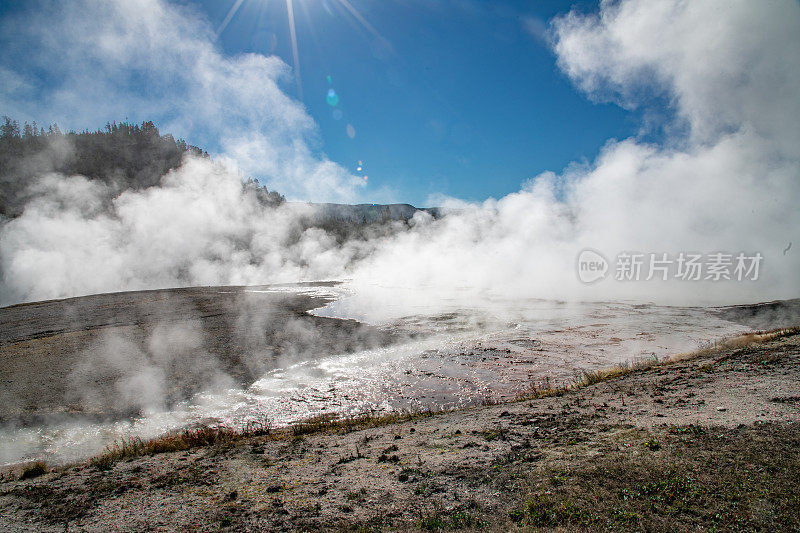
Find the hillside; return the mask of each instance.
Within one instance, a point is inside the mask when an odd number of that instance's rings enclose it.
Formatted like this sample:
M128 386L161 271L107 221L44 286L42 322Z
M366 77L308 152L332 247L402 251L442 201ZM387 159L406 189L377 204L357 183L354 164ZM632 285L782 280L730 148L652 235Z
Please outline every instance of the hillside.
M163 175L180 166L185 156L189 154L200 157L209 157L206 151L181 139L176 139L170 134L162 134L152 121L147 121L140 124L113 122L96 131L62 132L56 123L46 130L35 123L21 125L5 115L0 130L0 215L7 217L18 217L35 194L35 184L41 176L54 173L66 176L80 175L107 185L112 197L126 190L139 190L158 185ZM280 204L284 197L258 186L257 181L250 180L243 185L255 189L260 201L271 204Z
M427 213L434 217L438 217L442 214L440 208L418 208L409 204L344 204L324 203L312 204L317 207L321 218L356 224L365 224L384 223L390 221L407 221L420 211Z
M179 167L186 155L209 158L209 154L204 150L170 134L162 134L152 121L135 124L127 122L111 123L96 131L62 132L56 123L45 129L35 124L22 124L4 115L0 131L0 216L12 218L20 215L28 201L35 196L34 186L39 176L55 173L67 176L81 175L109 186L112 197L128 189L139 190L158 185L163 175ZM393 221L409 221L420 209L408 204L361 204L355 205L322 203L313 205L317 214L309 223L320 227L341 225L354 226L381 224ZM285 200L283 196L260 185L256 179L248 178L243 184L246 190L251 190L263 205L281 205ZM436 218L441 212L435 208L421 209ZM342 235L353 232L339 230Z

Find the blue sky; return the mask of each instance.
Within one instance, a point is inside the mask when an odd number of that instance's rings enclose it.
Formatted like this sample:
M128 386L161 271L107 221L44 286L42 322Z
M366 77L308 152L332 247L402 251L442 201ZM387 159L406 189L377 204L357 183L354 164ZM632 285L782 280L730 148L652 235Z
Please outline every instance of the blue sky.
M423 205L431 194L441 193L469 200L481 200L518 190L521 182L546 170L560 171L572 161L592 160L607 139L627 137L637 132L638 122L616 105L593 103L580 93L559 70L545 41L527 28L543 28L552 16L567 12L574 3L553 1L508 3L496 2L354 1L350 3L373 28L365 28L339 0L294 1L294 10L303 101L320 127L322 149L335 161L353 170L361 159L371 187L388 186L396 191L397 200ZM286 6L282 1L244 0L220 34L219 43L227 55L248 51L277 54L291 65L293 60ZM204 2L199 6L218 29L235 2ZM330 107L326 97L331 87L339 98L336 107ZM297 98L297 87L287 86L285 90ZM347 124L352 125L353 139L347 133ZM592 5L581 5L581 9L592 10Z
M608 139L621 139L641 133L641 116L612 104L593 102L580 92L559 69L543 34L549 19L573 8L592 13L599 8L594 2L504 2L393 0L293 0L301 89L290 79L281 81L280 90L301 102L319 127L310 147L355 174L370 176L359 197L362 201L394 201L425 205L439 194L470 200L497 198L519 189L521 183L547 170L559 172L572 162L592 161ZM84 61L81 70L71 65L80 61L80 28L72 38L68 27L59 29L78 45L62 60L56 51L38 52L47 41L39 42L35 27L18 40L14 26L40 12L57 12L58 3L30 3L11 0L0 6L6 53L0 64L6 86L34 87L19 98L9 88L0 113L45 124L56 121L66 128L98 128L108 121L153 119L165 130L180 135L214 153L222 151L213 134L185 129L170 120L170 112L159 105L172 86L153 74L161 65L141 66L133 53L127 59L134 68L127 77L119 77L112 67L102 83L111 88L92 97L91 58ZM214 44L227 59L251 52L278 56L290 66L295 66L286 0L181 0L177 2L220 33ZM58 76L71 76L71 70L84 73L67 90L58 87ZM49 54L48 62L28 60ZM104 99L118 99L113 106ZM246 171L258 175L257 167Z
M675 254L681 251L763 253L768 293L755 284L734 299L724 284L706 293L689 284L680 292L664 286L669 301L740 301L797 294L797 217L800 104L800 3L794 0L731 3L726 0L623 0L578 5L579 12L556 20L554 51L542 37L548 21L571 10L571 4L401 0L240 0L218 0L8 0L0 4L0 114L75 129L103 127L108 120L149 121L210 151L216 163L190 161L152 189L118 196L113 217L82 208L107 190L88 191L80 178L44 176L34 184L53 188L23 217L2 227L0 259L14 265L19 298L42 298L120 288L118 279L133 279L131 287L151 286L152 264L182 273L188 252L197 266L190 284L266 283L273 265L297 265L281 272L281 280L349 278L390 285L401 279L410 286L492 287L510 282L508 294L540 298L554 290L585 297L571 269L580 250L589 247L612 257L621 250ZM497 199L389 240L351 276L347 271L358 245L327 254L333 241L314 231L287 255L261 246L285 241L274 234L294 226L249 208L237 180L251 175L291 200L442 205L442 195L469 200ZM253 255L220 258L219 250L238 250L242 236L253 236ZM294 6L298 62L291 47L287 4ZM290 66L299 63L303 92L301 98ZM71 280L97 270L107 273L102 279ZM152 262L153 249L167 257ZM325 97L335 90L335 107ZM526 181L549 170L534 184Z

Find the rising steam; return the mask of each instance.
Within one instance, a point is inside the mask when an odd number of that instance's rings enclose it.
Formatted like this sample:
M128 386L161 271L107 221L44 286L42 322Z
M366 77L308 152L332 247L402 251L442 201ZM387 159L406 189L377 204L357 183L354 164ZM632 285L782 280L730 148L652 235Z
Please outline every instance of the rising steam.
M110 210L102 206L103 187L81 177L43 175L24 214L0 227L3 303L108 291L181 285L248 284L305 279L353 278L358 286L435 287L443 291L463 287L507 296L568 299L637 299L684 303L727 302L795 297L800 293L800 258L786 243L800 241L800 51L800 6L795 2L603 2L599 14L570 13L551 22L550 37L560 68L591 98L644 109L653 98L669 101L672 117L661 127L658 144L637 139L609 140L594 163L571 166L559 173L546 172L526 182L519 192L475 206L452 202L457 209L439 221L419 213L410 229L382 241L340 243L320 229L297 231L304 206L261 207L243 192L231 161L267 177L268 185L293 197L355 199L358 180L314 150L314 124L301 106L282 93L277 84L288 69L279 59L252 54L227 60L212 46L212 32L191 13L156 0L143 0L138 7L129 2L72 2L53 9L11 48L17 50L47 36L31 57L63 82L53 92L52 109L39 111L68 122L91 119L95 124L122 112L169 117L163 128L185 135L191 121L193 140L210 139L217 124L222 164L191 158L151 189L119 193ZM612 257L618 253L757 252L765 256L760 279L752 282L605 282L590 286L580 284L575 274L575 257L587 246ZM124 71L149 72L153 89L165 98L155 104L120 84L115 76ZM25 73L15 73L20 82L4 92L0 105L27 117ZM90 22L88 12L99 13L103 23ZM100 95L119 94L113 105Z
M615 102L626 107L645 106L654 96L671 101L672 119L664 125L663 142L651 145L635 139L609 140L594 164L572 166L560 174L547 172L527 182L518 193L465 208L462 212L398 237L357 268L356 279L387 285L479 288L517 297L592 299L630 298L678 303L729 302L794 297L800 293L800 256L781 254L789 242L798 241L800 181L800 5L791 1L769 3L604 1L597 16L572 12L552 22L551 37L560 68L591 98ZM611 256L624 251L649 253L705 252L759 252L764 255L763 276L757 282L607 282L588 287L577 282L574 267L577 254L587 246Z

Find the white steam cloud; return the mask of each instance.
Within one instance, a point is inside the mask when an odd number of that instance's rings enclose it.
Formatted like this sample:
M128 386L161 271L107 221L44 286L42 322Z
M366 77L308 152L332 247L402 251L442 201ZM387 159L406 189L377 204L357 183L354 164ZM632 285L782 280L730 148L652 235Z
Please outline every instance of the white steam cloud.
M0 32L4 55L26 66L19 73L0 65L0 77L7 89L0 91L0 108L4 114L24 120L49 120L71 128L94 128L112 120L153 120L164 130L205 148L220 146L219 159L236 163L244 173L260 177L262 182L290 197L319 201L353 201L364 183L317 151L316 125L303 106L282 92L279 83L291 83L291 69L277 57L250 53L227 58L215 47L213 27L192 10L160 0L81 0L64 2L44 1L15 17L6 18Z
M451 287L471 287L516 297L595 299L629 298L674 303L720 303L796 297L800 294L800 255L783 253L789 243L800 239L800 63L800 4L790 1L762 3L714 1L632 1L602 2L599 15L571 13L552 22L552 38L559 65L590 97L614 101L626 106L645 106L654 97L669 100L675 118L667 126L666 140L658 146L633 139L610 140L592 165L571 167L559 175L545 173L526 183L520 192L473 207L411 233L401 235L359 267L357 278L384 285ZM621 252L664 253L760 252L764 257L760 279L753 282L606 282L591 286L581 285L575 274L575 258L584 247L600 250L610 258Z
M118 413L158 412L184 399L180 390L170 390L169 384L177 382L192 385L207 391L215 391L235 388L236 382L221 369L217 358L205 351L206 343L202 326L198 321L180 321L156 325L148 336L145 348L117 332L102 334L100 339L82 352L70 376L72 384L68 400L77 401L87 412ZM111 383L111 391L104 390L96 384Z
M303 229L299 221L312 210L303 204L287 204L274 208L261 205L255 196L243 189L240 176L204 159L188 158L180 168L163 177L161 185L141 191L125 191L114 199L110 211L104 207L105 187L82 177L46 176L37 184L37 197L27 205L23 215L6 223L0 230L0 258L3 274L3 300L7 303L95 293L189 285L250 285L268 282L290 282L308 279L329 279L332 273L342 275L346 265L365 244L353 243L337 246L333 237L318 229Z
M478 205L465 205L439 221L419 213L412 228L384 241L340 246L321 230L307 230L299 240L289 238L296 230L297 208L264 209L242 191L237 174L205 161L190 159L155 188L117 196L110 213L98 207L104 191L81 177L43 177L37 199L19 217L0 228L0 260L4 274L3 301L10 302L107 291L188 284L241 284L350 277L363 286L436 287L444 291L464 287L508 296L589 300L627 298L676 303L725 303L795 297L800 293L800 256L786 245L800 240L800 5L792 0L763 3L718 1L603 1L598 14L570 13L551 22L551 38L560 68L591 98L613 101L626 107L647 106L652 99L669 102L672 116L658 145L636 139L610 140L592 165L574 165L559 174L547 172L527 182L519 192ZM282 93L277 84L288 69L279 59L253 55L225 58L212 46L210 29L189 12L156 0L137 2L74 2L50 7L27 31L45 38L32 55L32 62L61 82L51 93L52 116L79 116L101 123L127 105L139 114L169 117L163 128L183 135L190 120L201 137L217 127L224 154L267 178L267 184L285 193L306 198L352 199L357 184L343 169L314 151L314 123L301 106ZM580 284L574 271L577 254L588 246L612 257L619 252L666 253L759 252L764 258L758 282L604 282L589 286ZM0 96L0 106L23 112L32 88L24 73L15 73L13 87ZM144 75L148 91L132 92L128 78L132 72ZM105 101L108 94L123 95L112 104Z

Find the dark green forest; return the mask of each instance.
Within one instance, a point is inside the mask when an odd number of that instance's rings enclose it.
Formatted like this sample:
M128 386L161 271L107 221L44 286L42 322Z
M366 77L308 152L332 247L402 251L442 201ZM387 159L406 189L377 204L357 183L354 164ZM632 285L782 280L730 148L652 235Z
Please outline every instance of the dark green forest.
M62 132L56 123L45 129L34 122L21 124L4 115L0 128L0 215L7 217L19 216L32 196L31 185L42 175L53 172L63 175L80 175L105 183L115 193L130 189L138 190L157 185L163 175L179 166L187 154L209 158L207 151L167 134L162 135L152 120L136 124L127 122L106 124L105 129ZM258 185L257 180L250 179L242 185L252 191L263 204L276 205L285 201L281 195Z

